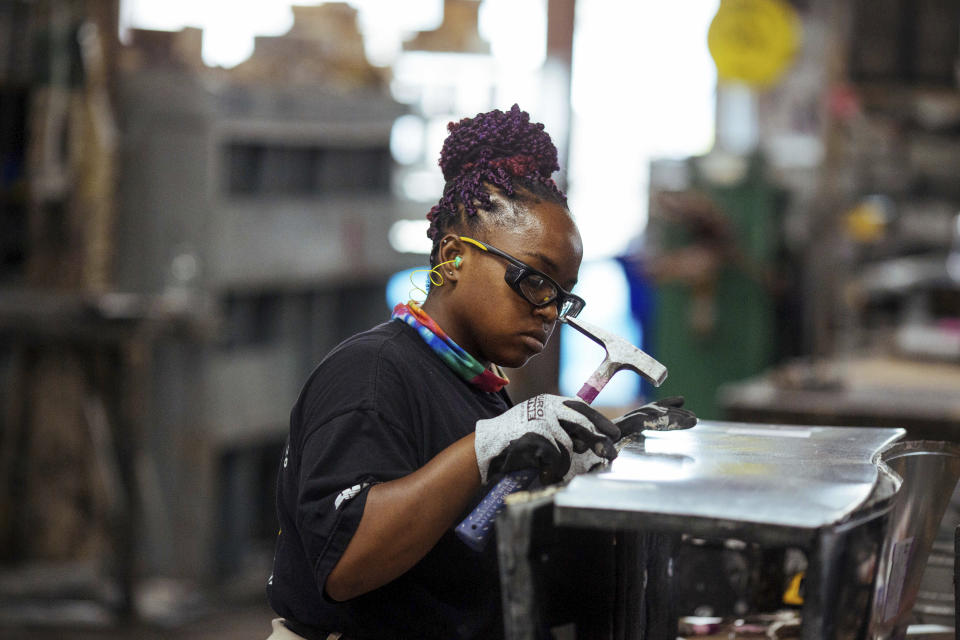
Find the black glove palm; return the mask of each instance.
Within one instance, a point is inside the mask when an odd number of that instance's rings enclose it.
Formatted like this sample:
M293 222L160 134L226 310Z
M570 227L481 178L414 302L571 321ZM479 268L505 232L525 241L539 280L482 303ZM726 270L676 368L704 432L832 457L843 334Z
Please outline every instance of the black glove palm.
M688 429L696 425L698 420L694 413L682 407L685 399L681 396L674 396L646 404L614 420L614 424L619 428L623 436L647 430L653 430L662 431Z

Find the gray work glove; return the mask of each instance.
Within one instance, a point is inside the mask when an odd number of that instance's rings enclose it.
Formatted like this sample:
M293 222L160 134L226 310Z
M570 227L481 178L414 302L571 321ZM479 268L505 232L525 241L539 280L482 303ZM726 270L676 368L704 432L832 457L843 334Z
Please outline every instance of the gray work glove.
M487 483L491 475L523 469L536 468L540 473L540 480L544 485L566 480L615 458L617 453L613 443L620 438L620 431L611 421L581 400L550 395L539 395L513 407L499 416L477 422L475 448L482 481Z
M622 436L648 430L662 431L688 429L696 425L698 419L694 413L682 407L685 399L681 396L673 396L646 404L618 418L613 421L621 432Z

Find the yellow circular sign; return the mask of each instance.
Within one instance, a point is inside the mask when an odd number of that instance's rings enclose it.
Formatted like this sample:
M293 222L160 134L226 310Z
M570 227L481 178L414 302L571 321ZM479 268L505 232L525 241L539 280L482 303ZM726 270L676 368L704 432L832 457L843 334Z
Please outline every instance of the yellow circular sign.
M800 21L793 7L783 0L721 0L721 4L710 26L708 33L708 48L717 66L718 78L723 81L736 81L759 87L766 87L778 80L792 62L800 40Z

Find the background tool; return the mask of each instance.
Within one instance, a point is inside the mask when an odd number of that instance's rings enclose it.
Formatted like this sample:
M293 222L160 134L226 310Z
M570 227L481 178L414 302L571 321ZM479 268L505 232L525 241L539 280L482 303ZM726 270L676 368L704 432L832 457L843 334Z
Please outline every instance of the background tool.
M660 386L667 376L667 368L625 339L586 322L575 318L567 317L561 320L603 347L605 351L604 359L577 394L584 402L591 403L613 376L622 369L633 370L648 380L655 386ZM495 486L463 522L456 529L457 534L468 546L477 551L484 549L496 517L503 508L506 496L529 486L537 476L537 469L527 469L509 473Z

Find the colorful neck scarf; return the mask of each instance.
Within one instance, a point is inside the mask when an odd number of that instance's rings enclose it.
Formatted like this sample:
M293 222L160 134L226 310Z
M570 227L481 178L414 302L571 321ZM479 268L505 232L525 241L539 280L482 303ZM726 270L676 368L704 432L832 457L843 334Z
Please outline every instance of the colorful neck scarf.
M502 389L509 381L484 366L447 336L437 323L414 302L410 300L408 304L398 303L393 310L392 318L398 318L414 328L431 349L458 375L483 391L496 392Z

